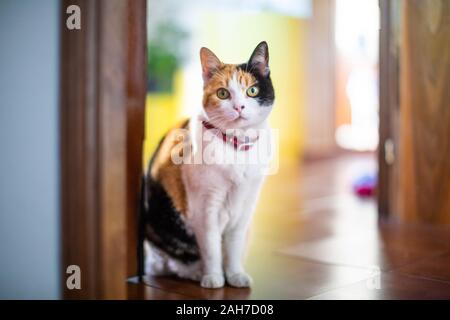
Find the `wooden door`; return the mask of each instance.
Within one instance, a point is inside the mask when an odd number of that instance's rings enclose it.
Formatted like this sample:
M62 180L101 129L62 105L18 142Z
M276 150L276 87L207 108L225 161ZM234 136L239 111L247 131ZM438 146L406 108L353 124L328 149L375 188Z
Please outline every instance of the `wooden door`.
M146 0L68 0L61 3L61 94L60 111L61 149L62 279L64 298L103 299L123 299L127 297L126 279L136 271L136 213L142 162L142 146L144 130L144 112L146 87L145 64L146 40ZM70 265L78 265L81 270L81 289L67 290L65 269ZM67 9L71 4L79 6L81 14L81 29L66 29Z
M386 197L387 203L381 196L380 209L386 208L391 217L401 221L442 224L450 224L450 7L450 1L440 0L398 0L396 1L383 1L387 9L384 15L389 14L389 21L398 21L397 37L387 36L388 47L398 47L398 53L393 57L385 54L381 80L381 120L388 129L380 133L389 135L393 139L395 150L394 163L388 168L383 164L386 149L380 147L380 193ZM388 72L389 64L398 64L394 76ZM392 95L398 96L398 103L388 98ZM386 192L386 185L392 189ZM383 49L380 56L383 58Z

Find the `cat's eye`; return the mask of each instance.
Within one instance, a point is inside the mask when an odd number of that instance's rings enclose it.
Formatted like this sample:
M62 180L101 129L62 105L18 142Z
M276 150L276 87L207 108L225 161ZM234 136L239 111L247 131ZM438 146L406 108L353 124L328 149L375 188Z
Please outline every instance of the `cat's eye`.
M224 88L221 88L217 90L217 97L223 100L229 98L230 94L229 91Z
M252 86L247 89L247 95L250 97L256 97L259 93L259 88L256 86Z

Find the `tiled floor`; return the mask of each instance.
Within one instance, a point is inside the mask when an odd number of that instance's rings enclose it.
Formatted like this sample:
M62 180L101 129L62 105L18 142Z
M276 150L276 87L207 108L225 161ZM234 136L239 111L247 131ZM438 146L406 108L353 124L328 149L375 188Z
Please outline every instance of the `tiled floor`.
M171 278L146 277L145 284L138 284L131 278L129 285L129 297L136 299L450 299L450 228L413 225L402 225L378 221L374 199L359 199L351 193L351 182L357 175L375 170L374 157L369 155L340 157L336 159L318 161L301 166L286 166L281 168L278 174L269 177L263 190L254 221L250 246L247 261L247 269L255 280L252 289L238 289L227 287L215 290L201 288L197 283Z

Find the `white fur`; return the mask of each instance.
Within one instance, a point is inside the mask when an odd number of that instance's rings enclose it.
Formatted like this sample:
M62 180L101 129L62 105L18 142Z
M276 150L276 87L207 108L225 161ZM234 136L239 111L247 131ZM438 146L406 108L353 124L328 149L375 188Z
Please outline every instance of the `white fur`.
M252 213L256 203L263 177L263 172L261 166L257 164L219 164L204 165L184 165L182 171L182 177L186 188L188 201L187 223L194 231L201 251L203 270L201 286L211 288L221 287L224 283L224 272L228 284L239 287L246 287L250 285L251 279L246 273L243 266L242 260L246 242L246 236ZM228 155L237 153L231 145L225 145L220 138L215 137L209 142L196 140L195 142L203 145L203 149L212 147L218 153L217 157L224 158ZM256 145L248 151L238 152L238 156L249 156L257 151ZM194 119L191 123L192 130L198 130L199 122Z
M197 281L201 279L202 272L201 271L201 261L189 264L185 264L177 260L170 257L147 241L144 242L146 254L145 269L145 273L156 276L176 275L181 278Z

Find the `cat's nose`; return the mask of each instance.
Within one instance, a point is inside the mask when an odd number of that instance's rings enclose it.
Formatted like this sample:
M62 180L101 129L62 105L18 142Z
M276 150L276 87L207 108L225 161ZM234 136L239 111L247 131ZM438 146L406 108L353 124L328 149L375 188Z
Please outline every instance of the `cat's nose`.
M241 113L242 111L245 107L244 105L239 106L238 104L238 106L234 106L233 109L234 109L238 112Z

